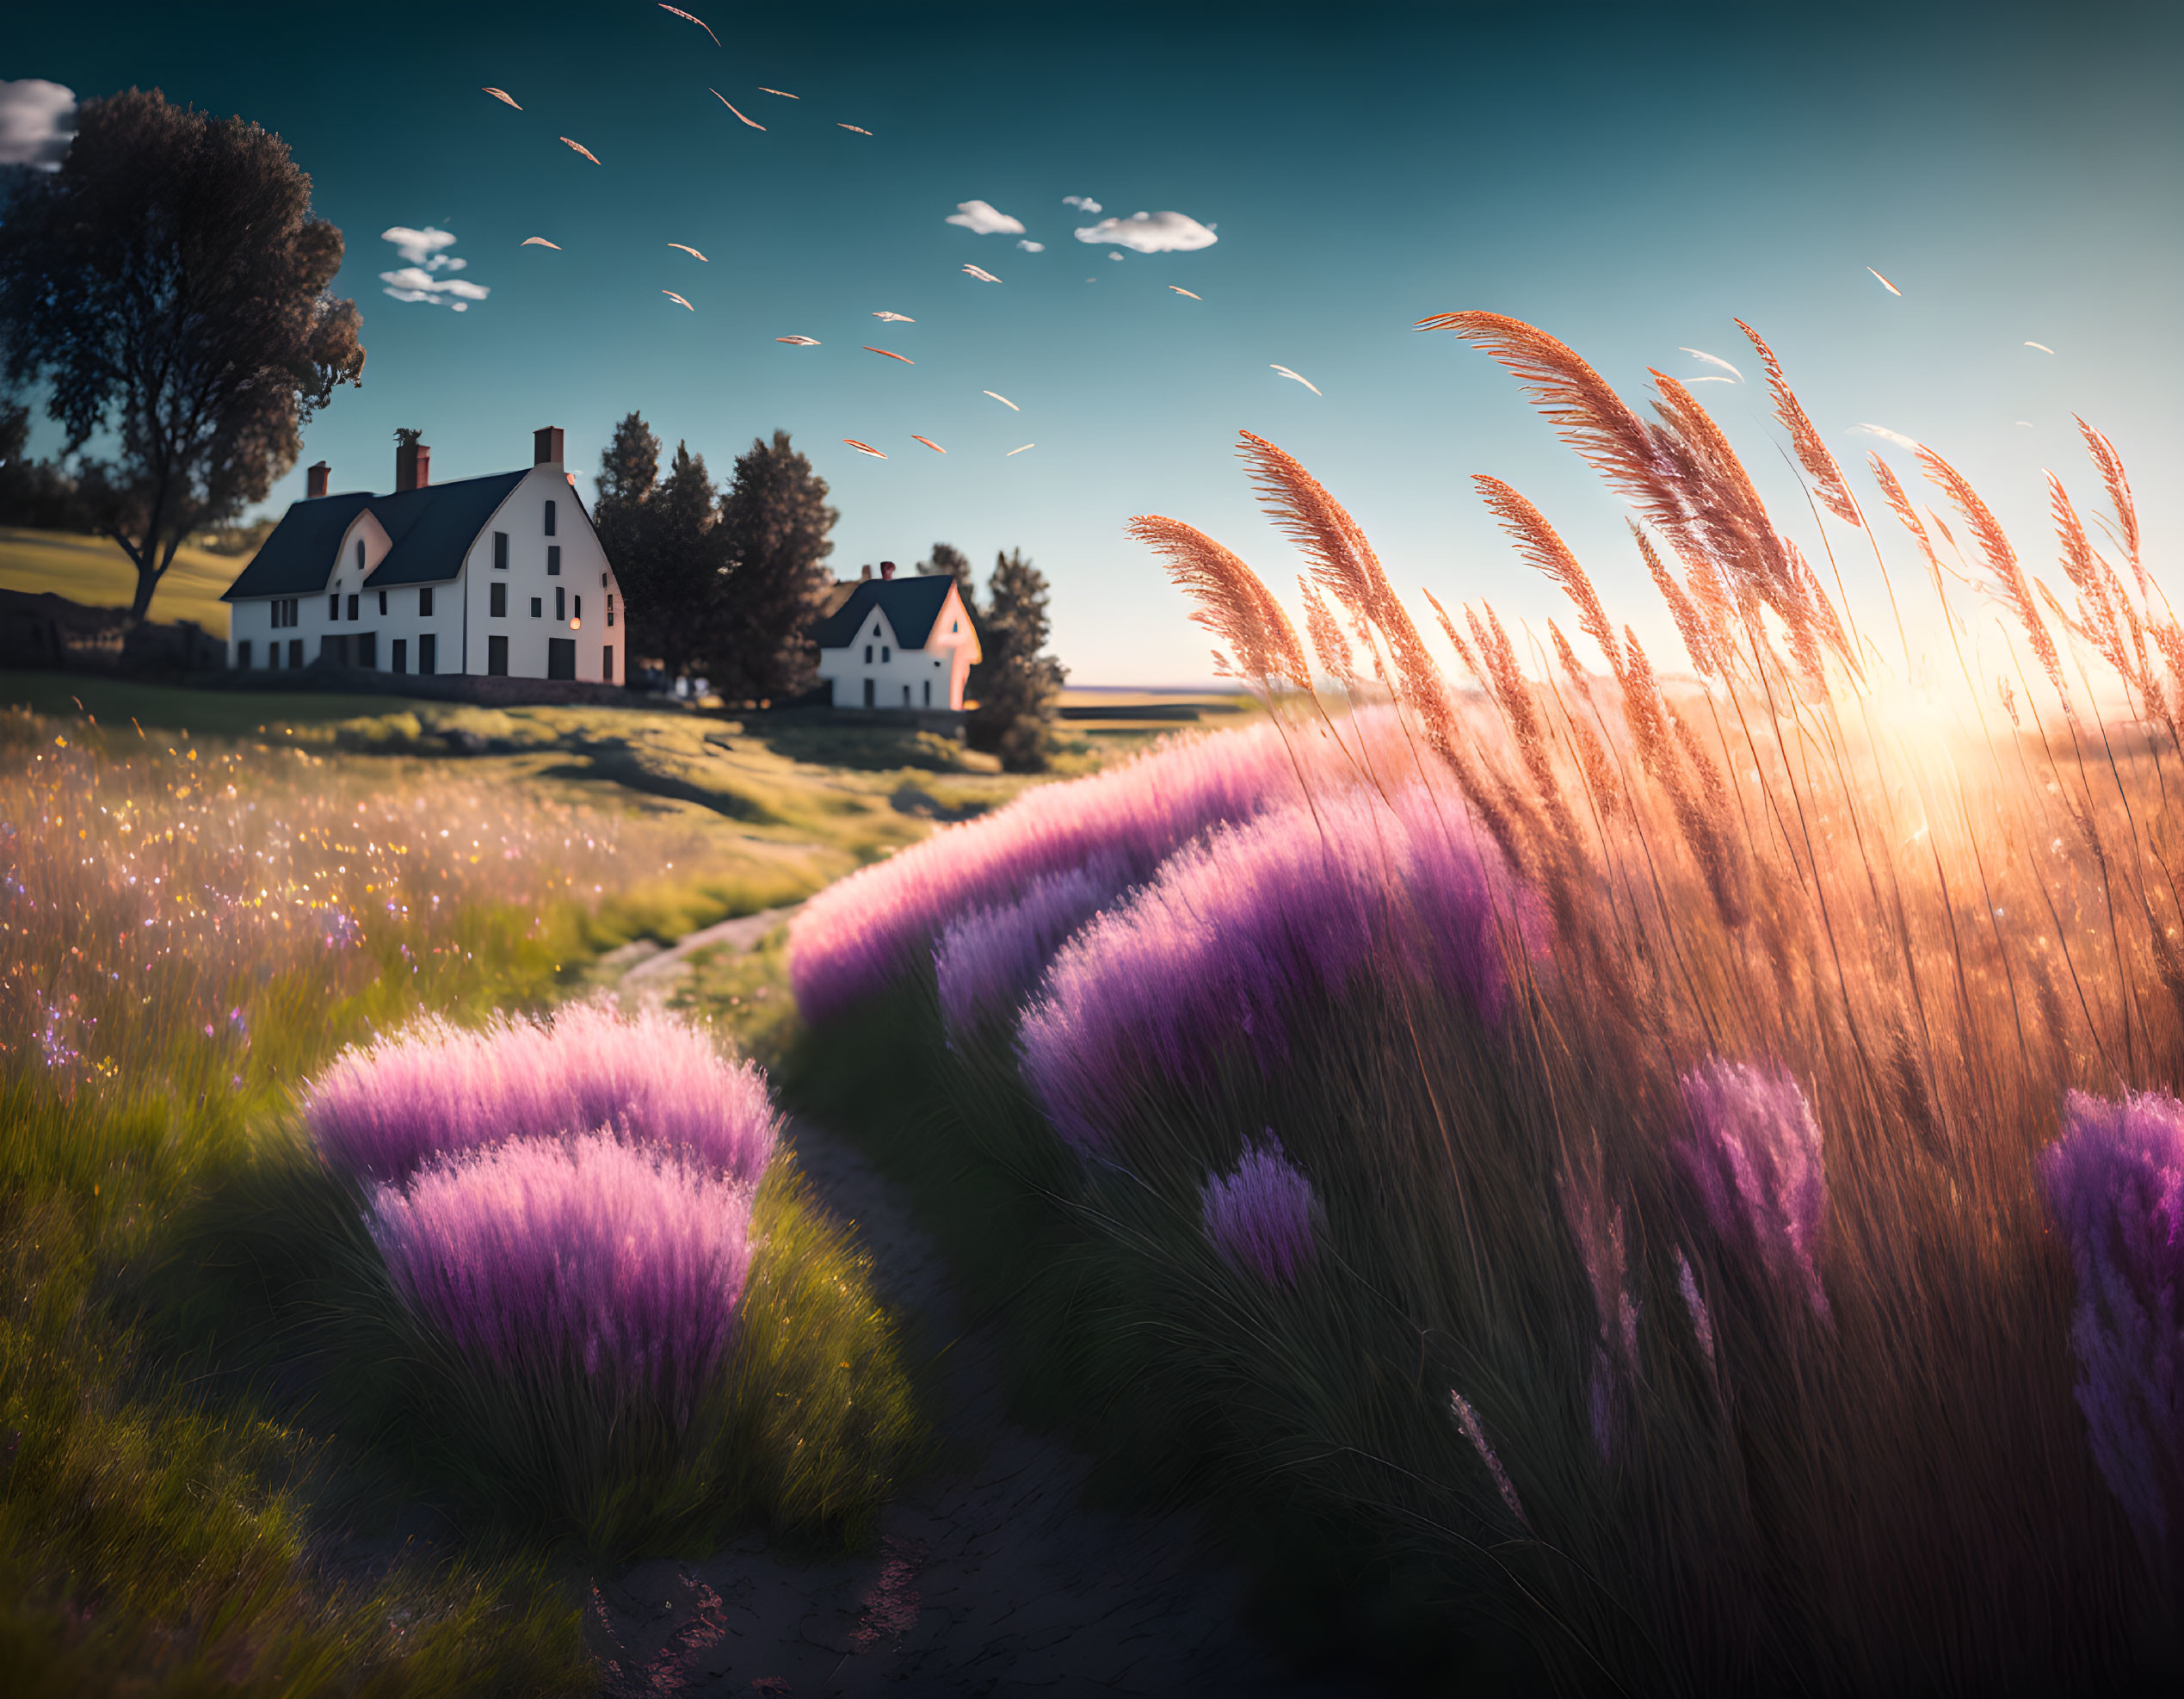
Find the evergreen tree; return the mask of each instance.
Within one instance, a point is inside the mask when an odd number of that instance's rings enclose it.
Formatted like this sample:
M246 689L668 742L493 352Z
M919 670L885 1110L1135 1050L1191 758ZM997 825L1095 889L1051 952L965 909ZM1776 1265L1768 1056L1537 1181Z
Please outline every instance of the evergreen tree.
M1042 652L1050 635L1047 582L1031 562L1018 550L998 555L989 582L986 612L979 628L984 657L978 707L971 715L967 734L973 747L999 754L1005 771L1037 772L1046 767L1046 744L1066 670L1055 658Z
M830 490L804 455L793 450L788 432L777 430L770 442L755 438L750 450L737 460L732 483L719 504L726 595L713 655L716 683L729 698L782 701L810 690L816 678L817 653L811 633L833 581L824 562L834 547L829 534L839 514L825 502Z
M663 615L672 620L666 585L661 582L651 534L650 499L657 485L661 442L639 414L633 411L621 419L602 457L594 524L623 595L622 619L628 628L627 647L631 662L666 660L659 639Z
M972 563L966 553L944 541L932 544L930 556L916 563L915 571L920 576L952 576L956 579L959 596L966 610L977 618L977 587Z
M649 611L632 629L632 638L644 637L666 665L670 677L704 672L727 695L736 695L721 682L731 670L721 658L730 571L719 511L719 497L701 455L694 455L680 441L668 473L644 502L643 535Z

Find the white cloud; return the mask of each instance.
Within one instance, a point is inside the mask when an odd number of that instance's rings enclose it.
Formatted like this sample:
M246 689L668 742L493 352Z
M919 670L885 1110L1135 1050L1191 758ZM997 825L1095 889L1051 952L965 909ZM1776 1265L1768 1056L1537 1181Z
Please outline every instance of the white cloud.
M1020 239L1015 246L1024 251L1033 253L1044 251L1045 244L1040 242L1026 239Z
M1076 208L1086 216L1097 218L1103 210L1101 205L1089 197L1077 195L1063 196L1063 204Z
M382 232L382 239L394 245L403 258L410 265L436 270L452 263L458 269L464 263L440 252L457 242L454 234L429 226L421 230L398 226Z
M13 81L0 80L0 164L28 165L46 171L57 170L73 139L76 98L69 88L43 79L28 78Z
M1027 227L1020 221L979 199L959 203L958 211L946 219L945 222L967 228L978 234L1003 233L1021 235Z
M1090 226L1077 229L1074 233L1079 242L1125 247L1144 254L1200 250L1214 244L1218 240L1212 229L1173 210L1153 213L1141 211L1127 219L1109 218Z

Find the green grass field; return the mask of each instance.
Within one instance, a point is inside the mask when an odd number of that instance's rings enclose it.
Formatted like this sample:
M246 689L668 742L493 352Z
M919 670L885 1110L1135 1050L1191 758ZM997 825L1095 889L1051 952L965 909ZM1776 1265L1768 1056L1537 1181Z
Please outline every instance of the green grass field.
M0 527L0 588L29 593L50 592L89 606L129 606L133 600L136 569L111 540L87 534ZM189 547L182 547L155 594L148 615L157 621L193 621L224 640L228 630L228 608L219 599L242 569L247 557L220 555Z

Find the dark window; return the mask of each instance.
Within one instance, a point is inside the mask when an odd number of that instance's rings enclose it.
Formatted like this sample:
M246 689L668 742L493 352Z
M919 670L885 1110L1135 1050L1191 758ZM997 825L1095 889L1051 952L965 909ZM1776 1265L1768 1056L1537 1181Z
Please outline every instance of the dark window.
M429 633L420 637L418 643L418 672L423 675L433 675L436 669L436 635Z
M547 677L552 680L574 680L576 677L576 639L554 637L548 641L548 661Z
M505 617L507 613L507 584L503 582L494 582L489 587L489 615L494 617Z
M398 638L391 640L390 670L396 674L404 674L407 670L407 639Z
M544 534L549 536L556 535L556 502L549 498L544 504Z
M874 650L873 645L866 645L863 661L867 664L873 664L874 657Z
M434 610L434 592L431 587L421 587L418 593L418 612L421 616L430 616Z
M923 683L922 689L922 705L928 707L931 707L931 683L929 679Z
M251 642L246 639L238 642L237 646L237 670L248 670L251 664Z
M559 575L561 571L561 550L559 545L550 546L547 551L548 561L547 569L549 575Z
M363 538L358 538L355 544L355 561L358 571L361 572L364 569L366 559L366 545Z
M355 621L359 616L360 596L353 593L348 596L347 617L350 621Z
M875 706L875 681L868 677L863 682L863 706L869 708Z
M357 634L352 640L355 664L367 670L375 670L377 664L376 633Z
M509 564L509 538L506 533L495 532L493 535L493 567L497 570L507 570Z
M530 600L530 615L534 618L543 617L543 601L541 596L532 596Z
M574 594L571 598L572 614L575 620L580 622L582 616L582 601L580 594Z
M880 651L880 657L882 663L886 663L891 660L891 646L883 645Z
M388 610L387 591L383 590L378 593L378 612L383 615L386 614Z
M903 706L906 707L910 707L911 703L911 693L909 683L904 683L902 688L903 700Z
M304 644L302 639L290 639L288 649L288 666L292 669L300 669L304 664Z
M489 676L503 677L508 676L508 639L502 634L488 638L488 658L487 669Z
M564 587L556 586L554 590L555 609L554 619L558 624L566 620L566 596Z
M340 616L340 598L338 594L330 594L329 599L329 620L338 620Z
M606 607L605 616L607 627L612 627L615 623L614 596L610 592L606 597Z
M602 682L612 684L614 681L614 650L612 645L602 647Z

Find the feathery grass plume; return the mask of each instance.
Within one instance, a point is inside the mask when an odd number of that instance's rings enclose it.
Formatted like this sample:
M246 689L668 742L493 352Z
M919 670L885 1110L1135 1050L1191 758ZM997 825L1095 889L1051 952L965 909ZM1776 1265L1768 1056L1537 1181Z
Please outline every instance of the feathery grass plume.
M1348 635L1328 606L1317 585L1300 573L1299 583L1306 615L1306 633L1323 670L1347 690L1354 689L1358 679L1355 657Z
M414 1317L486 1373L526 1385L551 1398L576 1385L609 1410L647 1406L680 1430L718 1369L731 1338L751 1256L749 1227L752 1189L687 1165L670 1151L636 1148L603 1133L569 1140L521 1139L438 1159L414 1174L406 1186L374 1189L369 1225L399 1295Z
M1971 531L2007 604L2018 619L2036 656L2061 700L2066 714L2076 718L2072 699L2065 683L2057 649L2041 616L2014 549L1995 515L1959 473L1934 451L1922 445L1916 454L1929 478L1949 496Z
M1586 717L1565 706L1564 718L1583 775L1602 814L1614 815L1623 803L1622 789L1605 745ZM1589 704L1591 698L1590 683L1567 639L1551 619L1547 623L1561 665L1581 700Z
M1536 796L1566 847L1575 846L1575 829L1552 765L1545 729L1530 684L1523 677L1509 640L1490 604L1485 604L1485 627L1480 631L1481 646L1496 684L1494 693L1527 775L1532 779Z
M1695 670L1703 677L1724 677L1727 665L1718 652L1713 625L1662 562L1650 540L1634 522L1630 522L1631 532L1650 574L1670 612Z
M1483 689L1490 690L1485 672L1471 646L1459 633L1445 609L1428 589L1422 592L1434 609L1441 627L1466 670Z
M1235 1170L1225 1175L1209 1175L1201 1189L1201 1221L1206 1238L1224 1260L1271 1286L1293 1286L1305 1270L1318 1259L1313 1224L1316 1205L1309 1179L1289 1161L1269 1127L1267 1144L1249 1144Z
M1099 910L1114 900L1132 882L1121 857L1099 853L1083 866L1035 880L1018 902L977 909L950 921L934 949L935 977L942 1014L951 1032L967 1033L984 1019L1013 1011L1036 986L1058 948Z
M1791 566L1793 576L1804 589L1805 599L1819 637L1834 651L1853 678L1863 678L1863 670L1835 607L1827 596L1817 575L1796 544L1785 535L1778 539Z
M1564 1220L1579 1254L1595 1302L1600 1343L1619 1352L1626 1364L1636 1367L1638 1308L1628 1288L1628 1262L1622 1208L1608 1202L1601 1171L1601 1154L1595 1144L1581 1166L1565 1158L1558 1175L1558 1189Z
M1711 1313L1698 1287L1695 1276L1685 1251L1680 1246L1675 1252L1679 1291L1686 1305L1697 1340L1709 1364L1712 1365L1716 1360L1714 1333Z
M2042 580L2034 575L2031 581L2038 595L2069 633L2107 657L2107 650L2102 639L2091 627L2091 616L2083 623L2071 616ZM2087 612L2081 603L2081 613Z
M1926 528L1899 479L1877 451L1868 454L1868 466L1882 489L1888 505L1912 536L1927 565L1938 595L1941 593L1941 565Z
M1822 502L1843 522L1863 528L1862 513L1848 487L1839 464L1788 384L1776 354L1755 330L1741 318L1735 320L1761 357L1767 369L1768 387L1775 404L1776 417L1790 436L1798 460L1813 480Z
M1667 374L1649 368L1657 393L1655 409L1664 426L1655 433L1664 460L1674 466L1689 516L1681 534L1695 540L1727 578L1738 607L1744 610L1760 602L1774 609L1796 637L1811 619L1805 596L1780 547L1780 540L1748 472L1714 420L1685 386Z
M1194 621L1226 641L1243 676L1268 688L1284 681L1309 691L1311 669L1288 616L1250 567L1229 550L1187 523L1150 514L1132 518L1125 533L1164 558L1170 578L1194 602Z
M1687 521L1682 501L1665 473L1656 439L1643 421L1588 362L1553 337L1517 318L1473 310L1436 315L1418 322L1416 331L1447 330L1489 355L1515 375L1528 397L1564 441L1666 534L1681 534Z
M549 1139L605 1131L636 1143L682 1152L697 1167L755 1184L774 1151L780 1125L760 1069L724 1060L705 1032L660 1010L626 1019L604 1005L572 1003L546 1020L498 1017L482 1030L464 1030L435 1018L336 1057L304 1090L303 1117L322 1156L334 1167L361 1178L398 1182L431 1159L518 1138Z
M1680 1076L1678 1084L1688 1128L1672 1147L1675 1159L1694 1188L1716 1235L1778 1280L1803 1290L1816 1313L1825 1319L1830 1313L1819 1266L1826 1245L1827 1194L1820 1132L1802 1090L1786 1069L1730 1063L1715 1058Z
M1481 473L1472 478L1488 507L1515 543L1521 554L1565 591L1577 610L1579 627L1601 649L1611 670L1619 679L1623 666L1614 633L1591 581L1572 552L1540 513L1525 497L1502 480Z
M2127 614L2132 611L2128 597L2119 595L2112 601L2110 592L2112 572L2105 576L2080 518L2061 480L2051 471L2046 473L2051 515L2056 525L2061 564L2079 596L2082 635L2124 679L2135 684L2140 681L2118 615L2118 602Z
M2116 516L2118 532L2143 599L2150 594L2149 582L2141 560L2139 519L2122 460L2110 438L2078 416L2074 416L2089 454L2101 476Z
M2143 1541L2173 1562L2184 1556L2184 1104L2164 1094L2146 1092L2116 1103L2072 1091L2065 1103L2065 1134L2040 1157L2039 1173L2050 1208L2070 1250L2077 1288L2071 1335L2080 1374L2076 1391L2095 1461Z
M1448 821L1422 787L1410 786L1385 802L1368 790L1282 810L1244 825L1220 828L1170 858L1150 883L1086 925L1061 948L1020 1029L1022 1074L1063 1140L1081 1152L1106 1152L1144 1084L1188 1090L1209 1082L1219 1057L1238 1048L1266 1069L1289 1059L1300 1018L1369 972L1439 985L1487 1022L1499 1021L1508 987L1496 910L1516 897L1491 847Z
M1511 1480L1486 1436L1480 1418L1474 1406L1458 1392L1450 1389L1451 1408L1461 1428L1487 1469L1506 1508L1519 1524L1529 1528L1529 1523Z
M953 918L972 909L1015 902L1035 880L1066 872L1104 852L1120 856L1132 881L1146 877L1179 846L1216 822L1245 819L1302 799L1293 758L1277 726L1265 723L1247 729L1164 742L1142 755L1083 779L1035 788L994 814L947 828L825 888L805 905L790 925L790 970L799 1011L813 1025L835 1021L898 979L930 972L932 945Z

